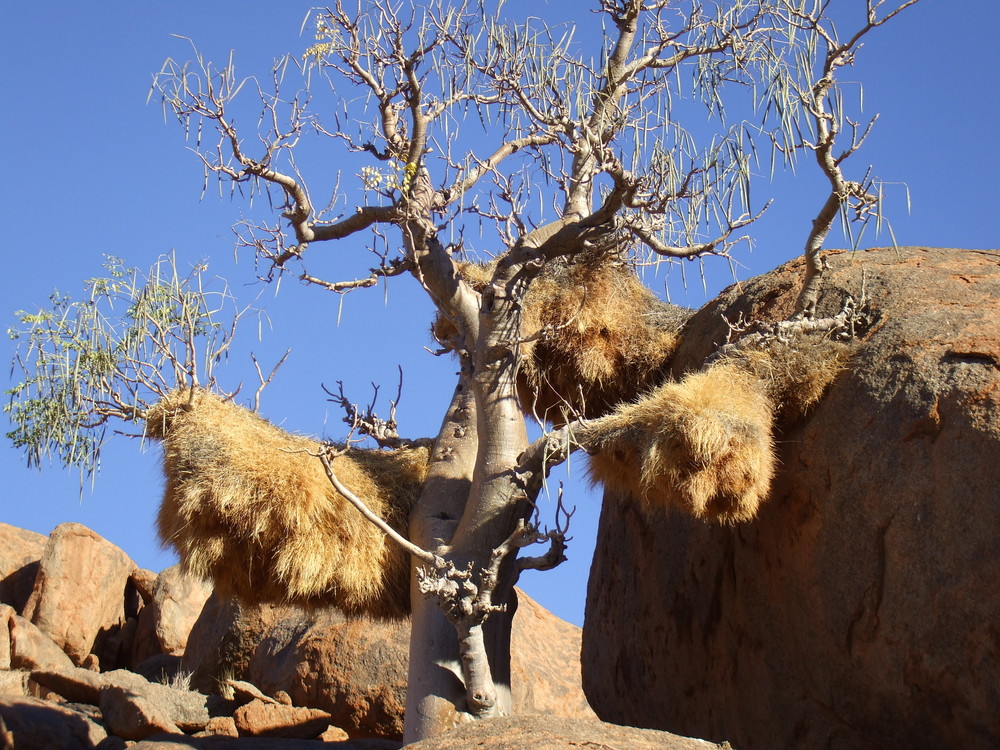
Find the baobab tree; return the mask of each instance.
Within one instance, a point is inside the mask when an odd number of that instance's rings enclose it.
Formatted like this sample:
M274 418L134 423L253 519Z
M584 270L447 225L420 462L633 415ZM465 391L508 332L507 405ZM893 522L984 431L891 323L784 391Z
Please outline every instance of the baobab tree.
M437 0L423 7L375 0L348 9L342 1L306 19L316 38L306 49L277 61L268 78L242 78L232 61L167 61L154 80L154 92L192 140L206 176L274 206L272 219L237 224L238 246L253 253L263 280L293 275L309 286L339 294L376 286L382 278L410 276L436 307L435 337L460 364L454 394L437 435L421 442L401 439L394 419L359 410L340 392L354 431L394 450L429 450L419 492L402 523L391 523L345 480L334 450L301 444L286 448L319 466L331 489L410 556L411 648L405 737L422 738L465 718L508 713L510 628L518 571L559 564L567 538L565 513L550 531L541 527L534 504L548 471L578 448L594 455L594 476L627 490L656 512L656 497L718 522L749 521L767 492L771 472L770 423L797 384L773 381L759 361L790 356L789 336L817 336L834 373L837 337L850 336L859 319L855 300L837 316L819 319L823 241L838 216L862 223L881 219L879 183L868 172L853 180L843 170L872 127L852 120L837 79L870 33L916 2L861 1L849 35L839 34L825 3L808 0L735 0L682 6L669 0L600 0L594 9L602 31L577 40L575 26L503 19L503 2ZM731 255L768 205L750 199L761 153L782 166L810 153L831 186L802 242L808 263L797 314L778 332L733 322L733 340L698 372L678 384L662 381L686 312L658 302L639 282L631 267L656 260L677 263ZM176 280L162 288L175 311L165 318L138 310L141 328L190 394L197 384L190 343L217 325L210 309ZM83 430L108 418L145 419L153 437L166 437L190 395L167 413L117 397L69 397ZM367 162L357 173L357 191L347 189L351 175L325 175L300 159L305 139L317 136ZM316 256L360 239L378 262L350 279L324 278L313 271ZM709 417L696 440L681 412L692 401L746 427L736 438ZM710 117L710 132L685 128L680 118L698 107ZM732 120L725 104L733 93L751 103L749 118ZM234 113L247 96L261 115L248 129ZM530 443L525 421L535 417L550 428ZM549 546L540 556L519 555L535 542ZM46 437L28 430L21 442L36 445ZM703 442L723 447L695 456ZM216 341L209 362L226 347Z

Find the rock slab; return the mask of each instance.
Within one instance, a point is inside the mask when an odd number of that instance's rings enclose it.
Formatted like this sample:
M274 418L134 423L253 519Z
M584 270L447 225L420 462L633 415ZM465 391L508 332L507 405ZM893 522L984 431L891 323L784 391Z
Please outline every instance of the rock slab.
M82 713L37 698L0 695L0 747L16 750L91 750L106 738L107 734L101 726Z
M0 602L11 605L20 612L23 608L31 592L37 572L39 562L46 546L47 539L44 535L15 527L4 523L0 523Z
M708 526L676 514L650 521L623 498L606 498L589 586L583 650L584 685L593 707L606 720L731 741L742 750L817 747L839 750L883 748L1000 748L1000 406L1000 252L903 248L827 255L831 267L822 315L835 314L845 296L866 289L877 320L849 363L810 417L777 436L781 466L769 500L755 521L735 527ZM727 291L692 319L674 364L675 372L697 367L727 333L723 318L782 320L792 311L803 268L799 260Z
M729 749L728 743L718 744L676 735L667 732L614 725L591 719L574 719L544 715L524 715L481 720L462 725L440 736L407 745L407 750L467 750L472 747L481 750L569 750L577 748L592 748L596 750L711 750Z
M185 668L194 672L192 684L199 689L212 690L221 676L245 679L270 696L286 692L294 705L319 709L332 715L331 722L347 731L353 737L402 737L409 645L409 621L381 621L358 618L349 619L336 610L317 610L310 616L297 609L267 605L245 610L212 594L192 631L184 661ZM513 627L513 700L516 713L544 712L577 718L594 718L583 694L579 666L581 630L557 618L521 592Z
M77 665L81 665L90 653L101 648L98 640L114 633L125 623L125 592L130 573L137 567L123 551L88 528L76 523L65 523L55 528L50 536L41 559L34 587L22 614L45 633L65 651Z

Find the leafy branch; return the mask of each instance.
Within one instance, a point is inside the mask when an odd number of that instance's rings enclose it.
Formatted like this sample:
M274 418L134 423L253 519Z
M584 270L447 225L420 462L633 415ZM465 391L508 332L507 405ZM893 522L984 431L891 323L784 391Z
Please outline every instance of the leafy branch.
M86 281L87 297L77 300L55 291L50 297L50 306L35 312L17 311L18 323L7 332L18 344L11 367L21 381L5 392L10 397L4 408L14 427L6 436L25 453L29 466L41 467L45 460L55 460L90 477L98 467L102 446L109 426L143 420L147 408L176 387L216 387L215 367L227 358L237 323L249 308L239 309L224 282L206 278L207 264L201 263L182 276L173 257L163 257L146 272L125 265L121 259L109 256L104 265L107 274Z

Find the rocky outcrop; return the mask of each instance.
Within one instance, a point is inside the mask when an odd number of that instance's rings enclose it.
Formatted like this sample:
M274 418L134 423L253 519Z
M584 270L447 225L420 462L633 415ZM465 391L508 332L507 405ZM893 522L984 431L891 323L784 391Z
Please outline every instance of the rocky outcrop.
M319 709L332 715L332 721L355 737L401 737L408 663L409 621L384 621L344 617L338 610L325 609L306 614L302 610L268 605L245 609L212 596L193 629L185 658L185 667L193 672L193 685L216 690L219 680L227 677L244 678L272 696L285 691L295 705ZM526 713L541 712L576 718L594 717L582 693L579 669L580 630L554 616L521 592L513 629L513 696L515 711Z
M162 735L141 741L131 746L131 750L330 750L331 744L321 740L308 740L285 738L234 738L222 736L200 737L189 737L181 735ZM331 747L337 750L400 750L400 743L391 741L372 739L359 740L341 741Z
M340 611L327 609L310 617L299 611L277 622L266 633L248 662L245 678L270 695L285 690L295 705L312 707L328 712L332 717L331 722L346 729L352 736L401 737L405 699L409 629L408 621L383 621L347 618Z
M72 661L53 641L29 620L11 612L7 621L10 644L10 664L12 668L28 670L43 669L68 669L73 667ZM0 620L4 613L0 612Z
M139 615L131 655L132 667L136 666L153 656L162 654L180 657L184 653L188 637L212 591L212 586L197 578L183 573L179 564L166 569L156 577L149 599Z
M39 562L44 551L47 539L44 535L0 523L0 601L10 605L20 612L23 608L32 591Z
M107 737L106 731L84 713L37 698L0 695L0 747L24 750L92 750Z
M780 467L769 499L754 522L731 527L712 526L675 514L651 522L622 498L605 501L589 587L583 653L585 687L592 704L603 719L733 742L738 748L988 748L1000 744L1000 417L1000 252L902 248L830 255L824 314L836 313L845 295L867 292L875 319L850 361L811 416L779 433ZM675 373L697 367L727 333L722 317L779 320L791 313L803 268L799 260L727 291L693 318L675 360Z
M683 737L666 732L607 724L596 720L572 719L547 715L525 715L483 720L462 725L440 736L407 745L407 750L466 750L472 747L483 750L567 750L571 748L627 748L631 750L721 750L730 746Z
M99 652L103 644L98 641L116 633L126 623L125 592L130 573L137 567L122 550L80 524L68 523L57 527L50 536L41 559L34 587L22 613L51 638L79 665L93 652Z

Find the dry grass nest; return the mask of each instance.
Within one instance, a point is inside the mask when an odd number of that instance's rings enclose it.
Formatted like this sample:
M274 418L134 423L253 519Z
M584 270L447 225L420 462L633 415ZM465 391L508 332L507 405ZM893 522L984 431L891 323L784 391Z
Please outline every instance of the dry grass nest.
M752 520L767 496L775 465L771 433L773 409L759 379L733 366L718 366L686 376L682 381L664 384L636 402L622 406L595 424L594 454L590 461L591 478L640 500L648 512L656 512L672 506L700 519L728 523Z
M614 254L585 253L571 261L559 260L548 263L531 285L525 299L520 330L519 394L524 411L559 426L574 416L595 417L608 413L616 405L633 399L663 381L683 327L692 311L662 302L644 286L631 267ZM494 264L460 263L459 274L480 292L492 277ZM446 341L456 333L451 323L439 317L432 329L439 340Z
M404 616L409 610L409 558L333 488L317 455L325 447L317 441L287 433L247 409L205 391L172 391L146 413L147 435L163 441L166 487L157 522L162 542L176 549L186 570L214 582L217 589L246 603L283 602L307 605L335 605L348 613L387 617ZM331 462L338 479L395 529L405 532L410 511L424 483L428 456L425 448L394 451L351 450Z

